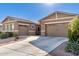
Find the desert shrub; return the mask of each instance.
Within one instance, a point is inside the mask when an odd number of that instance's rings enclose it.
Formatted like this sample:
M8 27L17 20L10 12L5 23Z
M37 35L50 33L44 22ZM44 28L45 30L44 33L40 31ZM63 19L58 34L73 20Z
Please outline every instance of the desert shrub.
M2 32L0 35L0 38L3 39L8 38L8 37L7 33Z
M2 33L1 31L0 34Z
M14 32L13 34L13 38L14 37L18 36L16 32Z
M72 44L68 42L66 48L65 47L66 52L72 52L71 45Z
M74 53L74 55L79 55L79 44L75 43L73 43L71 49L72 47L72 53Z
M8 36L9 37L13 37L14 35L14 33L12 32L6 32Z
M68 33L69 41L66 48L66 51L69 51L75 54L75 55L79 55L79 18L77 17L76 17L70 22L72 23L69 23L68 29Z
M14 33L15 40L16 42L19 38L19 35L16 33Z
M4 39L9 37L13 37L14 35L14 33L12 32L1 32L0 35L0 39Z

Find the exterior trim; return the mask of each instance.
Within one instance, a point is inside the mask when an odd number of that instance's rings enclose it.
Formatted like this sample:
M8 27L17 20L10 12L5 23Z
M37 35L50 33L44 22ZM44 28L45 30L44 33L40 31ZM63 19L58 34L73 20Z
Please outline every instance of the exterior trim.
M50 21L59 20L68 19L75 18L73 17L63 17L63 18L51 19L43 20L46 21Z
M64 23L68 23L72 21L61 21L59 22L49 22L44 24L55 24Z
M54 14L55 13L62 13L72 15L76 16L74 15L79 16L79 14L73 13L66 12L60 11L56 11L43 18L39 20L40 22L46 18Z
M47 25L45 25L45 36L47 36Z

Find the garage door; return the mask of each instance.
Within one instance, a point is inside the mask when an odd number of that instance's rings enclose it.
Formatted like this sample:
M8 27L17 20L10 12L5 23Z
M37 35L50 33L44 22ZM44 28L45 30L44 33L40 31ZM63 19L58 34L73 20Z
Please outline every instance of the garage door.
M67 36L68 34L68 30L67 23L63 23L61 24L54 24L46 25L46 34L49 36Z
M28 33L28 27L25 25L19 25L19 35L27 35Z

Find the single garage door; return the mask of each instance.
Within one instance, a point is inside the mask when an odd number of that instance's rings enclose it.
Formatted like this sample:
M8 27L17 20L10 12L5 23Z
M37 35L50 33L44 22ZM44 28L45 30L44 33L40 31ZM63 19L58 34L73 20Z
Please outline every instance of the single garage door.
M67 27L68 23L60 23L58 24L52 24L46 25L46 34L49 36L62 36L60 37L64 36L67 36L68 34L68 25Z
M28 26L24 25L19 25L19 35L27 35L28 33Z

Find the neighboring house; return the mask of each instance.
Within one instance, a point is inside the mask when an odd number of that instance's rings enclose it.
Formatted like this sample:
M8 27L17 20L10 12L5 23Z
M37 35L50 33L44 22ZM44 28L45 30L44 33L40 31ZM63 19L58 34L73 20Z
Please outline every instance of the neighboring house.
M35 35L36 31L36 24L29 20L22 19L14 17L8 16L2 21L3 27L3 32L15 32L19 35Z
M57 11L53 13L52 14L47 16L48 17L44 17L44 18L40 20L41 30L41 35L52 36L67 36L68 34L68 24L72 19L73 17L78 16L79 16L79 14L68 13L66 12Z

